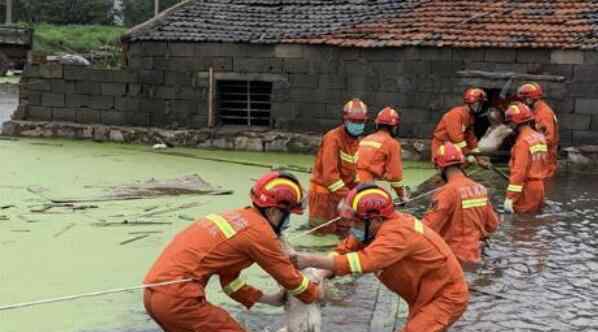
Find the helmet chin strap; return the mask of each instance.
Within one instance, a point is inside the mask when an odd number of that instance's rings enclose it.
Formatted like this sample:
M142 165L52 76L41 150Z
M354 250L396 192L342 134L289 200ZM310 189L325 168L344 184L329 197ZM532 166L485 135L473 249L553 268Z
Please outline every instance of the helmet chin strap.
M364 241L365 244L370 243L370 227L371 223L370 219L366 219L364 222L365 224Z
M441 177L445 183L448 183L448 178L446 172L447 167L446 169L446 167L441 169Z
M286 211L288 212L284 212L283 217L278 224L275 229L275 233L280 236L282 232L285 220L290 217L290 212Z

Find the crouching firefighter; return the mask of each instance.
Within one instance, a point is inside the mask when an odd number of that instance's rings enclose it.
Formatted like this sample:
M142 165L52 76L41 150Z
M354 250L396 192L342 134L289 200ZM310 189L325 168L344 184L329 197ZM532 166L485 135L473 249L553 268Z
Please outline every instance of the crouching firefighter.
M467 177L463 170L465 159L461 150L451 143L447 142L435 153L434 162L446 184L434 196L431 209L423 216L423 223L443 237L458 259L463 265L479 263L481 255L481 242L489 237L497 228L499 220L489 199L487 189L482 185Z
M317 226L337 217L337 205L355 185L356 171L356 160L355 156L358 148L359 138L363 133L367 119L367 107L360 99L353 99L344 105L342 117L343 121L342 125L326 133L321 142L312 173L309 194L309 222L311 227ZM317 233L322 234L336 233L338 235L345 235L348 230L348 226L338 222L322 228Z
M462 150L467 157L468 163L478 163L484 167L488 167L488 161L470 154L471 153L479 153L478 142L474 132L475 116L481 112L484 104L487 100L487 95L484 90L477 88L469 88L464 93L463 99L464 105L455 107L445 113L435 128L433 134L431 146L432 152L432 162L434 159L437 151L444 142L450 142Z
M283 251L279 237L289 224L290 214L302 214L304 194L299 182L293 175L282 172L270 172L257 181L250 193L253 206L205 216L177 235L164 250L143 281L150 284L190 278L194 281L146 289L144 295L145 308L154 321L165 331L228 332L246 331L226 311L206 301L206 285L212 276L217 275L225 293L249 309L257 302L275 305L282 305L283 293L265 294L244 282L240 275L241 271L255 262L269 274L292 295L307 303L318 300L322 292L319 287L295 269L287 255Z
M509 163L510 171L510 178L503 209L507 213L534 213L540 211L544 205L544 180L552 169L549 167L547 142L543 134L534 130L534 116L529 107L522 103L517 102L510 105L506 112L506 121L513 129L517 135L516 141L511 150L511 158Z
M349 274L358 275L366 273L376 273L377 278L387 287L405 300L409 306L409 316L403 332L436 332L444 331L462 316L466 309L469 298L468 287L461 267L457 259L443 239L437 234L411 215L395 212L390 194L375 184L361 184L349 193L339 208L341 216L352 220L351 235L339 244L335 252L328 256L301 254L294 257L299 268L314 267L327 270L322 277L340 276Z

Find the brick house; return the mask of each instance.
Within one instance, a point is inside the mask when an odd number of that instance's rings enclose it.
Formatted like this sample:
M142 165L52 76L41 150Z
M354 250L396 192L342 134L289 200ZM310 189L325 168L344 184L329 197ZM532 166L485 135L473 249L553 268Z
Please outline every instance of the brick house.
M158 17L132 29L123 38L127 68L116 71L94 70L78 67L29 66L24 79L36 82L22 87L23 118L29 120L54 120L117 125L200 128L211 126L271 128L295 131L322 131L338 124L340 106L351 97L360 97L369 105L371 114L387 104L397 107L402 115L401 137L429 137L436 122L450 107L459 104L463 90L472 85L487 89L494 104L500 103L501 93L511 93L520 82L533 79L542 84L560 119L564 145L598 143L598 2L590 0L515 1L367 0L188 0L168 9Z

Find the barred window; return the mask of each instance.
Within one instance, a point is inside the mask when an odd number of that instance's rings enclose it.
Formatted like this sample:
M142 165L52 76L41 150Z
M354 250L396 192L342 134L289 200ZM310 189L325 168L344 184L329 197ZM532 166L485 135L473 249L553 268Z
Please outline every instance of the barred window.
M270 127L272 123L271 114L271 106L272 82L258 81L226 80L219 80L216 85L217 93L217 113L220 124L225 125L231 125L255 127Z

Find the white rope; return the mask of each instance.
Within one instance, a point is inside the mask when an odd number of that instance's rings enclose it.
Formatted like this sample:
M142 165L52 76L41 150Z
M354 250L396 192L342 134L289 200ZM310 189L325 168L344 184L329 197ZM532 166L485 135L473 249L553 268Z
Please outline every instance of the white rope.
M2 306L0 306L0 311L3 311L28 307L45 304L68 301L82 298L99 296L116 293L126 292L141 289L171 285L175 284L186 283L195 280L192 278L186 278L188 279L183 279L163 282L151 284L145 284L137 286L126 288L121 288L85 293L74 295L53 298L21 303Z
M405 201L394 203L395 208L396 207L407 204L414 201L424 198L430 195L443 189L442 187L439 187L437 188L424 193L412 198Z
M0 311L4 311L52 303L69 301L83 298L100 296L110 294L119 293L142 289L189 282L194 280L192 278L183 279L151 284L147 284L125 288L121 288L99 291L67 296L46 299L28 302L0 306ZM297 239L310 234L341 219L341 217L336 217L323 224L322 224L307 231L289 238L288 240Z

